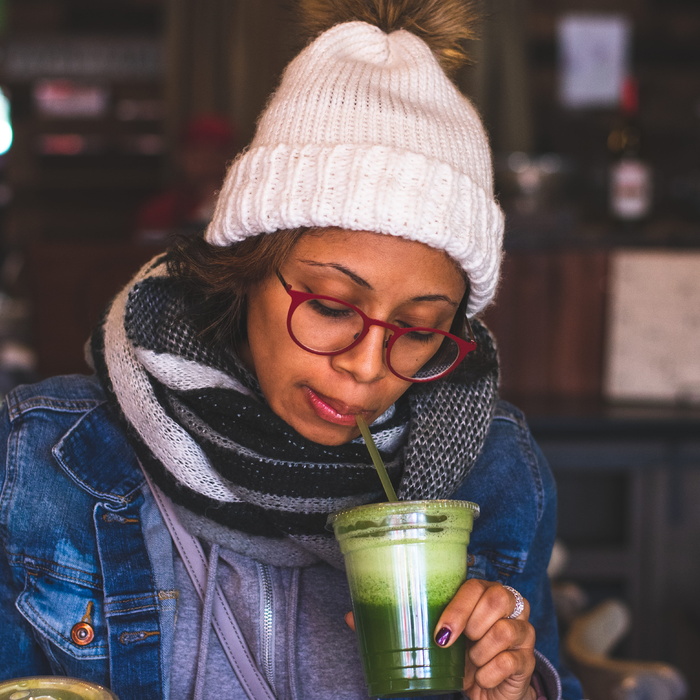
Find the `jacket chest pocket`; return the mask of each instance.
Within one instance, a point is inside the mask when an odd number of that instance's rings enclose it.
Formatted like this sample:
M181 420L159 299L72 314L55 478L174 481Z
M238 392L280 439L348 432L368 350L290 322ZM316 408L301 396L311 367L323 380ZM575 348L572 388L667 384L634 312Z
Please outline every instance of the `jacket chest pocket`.
M478 550L468 554L468 577L498 582L507 584L513 575L522 573L526 563L527 553L514 551Z
M101 592L66 579L43 573L28 573L25 589L17 599L17 608L35 630L36 638L50 662L54 672L87 677L85 662L92 662L93 672L87 675L103 683L107 675L108 639Z

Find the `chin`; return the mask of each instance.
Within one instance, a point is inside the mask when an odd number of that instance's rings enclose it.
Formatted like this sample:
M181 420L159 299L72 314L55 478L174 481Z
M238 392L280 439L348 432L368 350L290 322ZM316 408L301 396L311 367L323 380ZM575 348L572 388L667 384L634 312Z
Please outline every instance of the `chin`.
M295 428L303 437L313 442L326 446L340 446L350 441L359 435L359 429L342 426L331 426L325 429L321 428L317 430L302 430Z

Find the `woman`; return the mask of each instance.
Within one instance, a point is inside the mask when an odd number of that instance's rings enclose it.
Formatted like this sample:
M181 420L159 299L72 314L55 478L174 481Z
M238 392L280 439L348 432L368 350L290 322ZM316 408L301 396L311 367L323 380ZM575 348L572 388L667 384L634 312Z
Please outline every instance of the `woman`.
M328 515L345 506L382 500L381 488L355 424L357 414L368 420L401 499L456 497L479 502L482 513L470 544L470 577L445 609L434 631L437 643L447 647L463 634L470 640L464 689L471 700L514 700L581 696L577 682L559 669L556 625L545 571L556 527L553 480L518 411L497 399L497 358L488 331L473 317L493 299L497 281L504 219L494 199L489 148L478 115L445 75L469 29L469 15L459 1L309 3L317 37L291 63L262 116L251 146L231 165L204 239L193 238L146 266L116 298L91 343L96 378L62 377L8 395L2 426L2 612L0 668L4 677L43 673L72 675L109 685L122 700L132 698L247 697L214 627L217 589L232 609L255 665L276 698L366 698L354 637L347 587L337 546L325 526ZM201 601L187 570L190 556L170 537L163 521L180 525L207 553ZM152 494L169 496L175 512L162 516Z

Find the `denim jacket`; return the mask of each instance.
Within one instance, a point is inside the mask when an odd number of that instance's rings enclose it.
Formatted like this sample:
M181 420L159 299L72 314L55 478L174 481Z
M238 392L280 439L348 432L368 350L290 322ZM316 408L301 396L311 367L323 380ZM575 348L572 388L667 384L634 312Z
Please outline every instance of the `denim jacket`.
M172 544L135 457L119 424L114 419L99 384L92 378L75 375L19 387L7 396L0 418L0 616L0 679L40 674L76 676L111 687L121 700L164 700L168 699L178 592L174 588ZM454 497L477 502L482 509L470 542L469 576L509 583L531 602L531 621L537 632L537 666L550 699L576 700L582 696L577 680L559 665L557 629L546 570L556 529L555 488L552 475L518 411L508 404L500 403L481 455ZM81 622L88 622L95 635L88 643L75 634Z

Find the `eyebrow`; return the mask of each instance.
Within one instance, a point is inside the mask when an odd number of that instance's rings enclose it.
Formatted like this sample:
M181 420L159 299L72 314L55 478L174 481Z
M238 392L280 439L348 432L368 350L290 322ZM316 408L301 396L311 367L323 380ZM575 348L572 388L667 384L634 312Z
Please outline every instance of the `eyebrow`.
M325 263L317 261L305 259L300 259L299 262L313 267L332 268L344 274L361 287L375 291L371 284L348 268L338 263ZM445 302L456 308L460 305L447 295L439 294L430 294L428 295L423 295L411 298L410 302Z
M368 282L346 267L337 263L326 263L304 259L300 259L300 262L310 266L317 267L332 268L346 275L354 282L360 286L367 289L373 290L373 287Z

